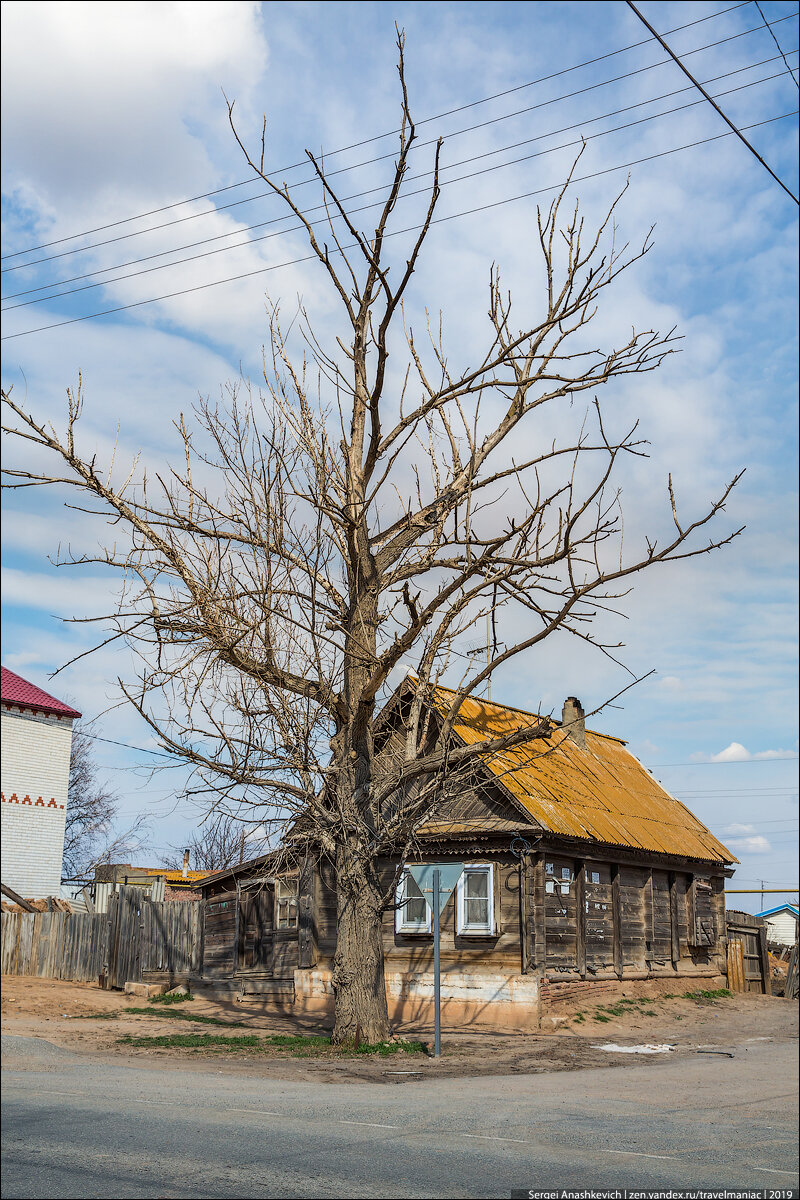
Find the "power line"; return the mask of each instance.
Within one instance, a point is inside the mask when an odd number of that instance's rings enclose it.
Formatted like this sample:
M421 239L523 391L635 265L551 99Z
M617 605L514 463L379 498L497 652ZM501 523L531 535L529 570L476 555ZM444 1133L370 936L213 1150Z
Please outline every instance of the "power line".
M786 796L797 796L797 787L782 787L776 788L714 789L680 789L681 795L697 797L705 795L744 798L760 798L779 799Z
M182 289L163 295L72 318L12 334L4 335L2 341L10 340L124 311L208 289L316 259L316 255L312 253L286 262L270 265L215 281ZM583 182L692 148L729 137L731 133L723 133L702 139L582 176L573 178L573 183ZM565 184L561 183L523 193L433 220L430 225L437 225L466 216L472 215L558 189ZM747 129L757 128L796 115L800 109L786 113L743 127ZM417 231L422 227L415 225L384 235L389 237ZM333 252L340 253L344 250L353 249L358 247L354 242Z
M222 247L121 275L49 294L15 304L5 304L1 311L5 312L46 302L53 299L77 294L85 291L207 258L237 249L253 247L260 242L303 230L302 222L277 231ZM568 142L446 180L440 180L440 187L448 186L569 148L682 111L701 104L703 100L695 100L683 105ZM444 169L453 169L564 132L575 129L616 114L609 113L584 122L464 159ZM343 197L343 203L379 192L385 192L391 185L383 184L377 187ZM725 95L746 89L782 76L781 73L747 83L718 94ZM74 282L100 274L105 274L119 268L110 267L62 281L64 283ZM46 284L36 288L10 295L5 299L15 299L35 291L43 291L59 284ZM375 201L353 209L352 213L364 212L380 206L384 201ZM328 213L324 203L305 210L303 215L307 217L316 213ZM149 256L120 266L133 266L176 251L165 251L158 255ZM400 199L408 199L428 190L427 187L401 192ZM629 111L665 97L661 96L632 105L616 112ZM408 183L430 177L433 172L429 170L408 178ZM287 218L283 216L263 224L271 224ZM680 92L692 91L692 88L682 88ZM750 67L727 74L735 74ZM339 219L340 214L332 214Z
M14 266L3 268L1 274L7 274L78 254L181 224L211 216L266 198L273 199L274 193L270 190L199 213L194 213L141 230L130 232ZM573 91L455 131L447 135L450 142L454 138L551 105L645 73L670 63L668 58ZM394 158L396 152L392 150L388 153L328 172L329 178ZM704 45L688 52L685 58L762 30L759 26ZM438 139L433 137L427 141L415 143L415 152L435 144ZM317 181L316 173L294 185L294 190ZM238 231L233 231L220 237L234 236ZM778 20L789 20L795 13Z
M539 84L649 44L649 38L643 40L513 87L420 120L415 123L419 127L526 89ZM174 207L219 195L256 182L252 179L235 183L84 231L2 256L3 261L55 245L86 236L167 211ZM668 36L716 18L747 5L749 0L738 3L667 31ZM398 134L397 128L325 153L326 159ZM274 170L272 174L284 174L307 165L307 158L299 162Z
M763 21L782 57L790 77L797 87L800 88L800 83L794 74L788 62L781 46L774 32L770 26L757 0L754 0L755 5Z
M564 133L583 128L589 125L693 90L690 85L554 130L448 164L443 170L450 170ZM249 238L212 251L191 256L114 278L101 280L83 287L57 292L18 304L6 304L2 311L7 311L131 278L157 270L165 269L231 250L253 246L257 243L301 229L303 225L295 225L258 238ZM5 300L11 300L67 284L104 275L188 249L206 245L231 237L231 233L227 233L88 272L6 295ZM593 140L602 136L675 113L703 103L700 100L651 115L638 121L617 126L580 140ZM709 79L705 83L713 83L776 61L781 56L774 56ZM544 151L501 163L486 170L498 170L541 155L552 153L578 143L574 142L549 148ZM727 95L783 76L780 72L716 94ZM288 219L289 213L235 231L244 234ZM390 185L385 184L341 198L346 202L386 190ZM328 212L324 203L304 210L304 216L319 212ZM485 170L442 182L448 184L488 172ZM432 172L426 171L408 178L408 182L429 177ZM403 192L402 198L419 194L419 190L412 192ZM364 211L376 206L371 204L353 211Z
M636 7L632 0L625 0L629 7L652 34L679 67L723 119L733 132L750 151L772 177L793 200L796 204L800 205L800 201L783 182L746 138L738 128L727 116L689 71L682 61L670 48L664 39L650 24Z
M165 752L143 747L135 746L112 739L93 734L83 730L83 735L94 740L152 755L168 758L174 760L176 756Z
M727 766L736 765L736 766L757 764L762 765L769 763L793 761L797 761L798 756L788 756L784 758L747 759L704 761L698 761L656 764L653 768L647 768L652 771L661 769L665 767L684 767ZM721 136L731 136L727 134Z

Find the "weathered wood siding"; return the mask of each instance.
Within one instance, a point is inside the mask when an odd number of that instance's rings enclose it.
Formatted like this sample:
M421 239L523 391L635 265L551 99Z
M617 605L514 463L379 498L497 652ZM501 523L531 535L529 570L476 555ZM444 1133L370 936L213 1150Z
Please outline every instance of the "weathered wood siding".
M203 916L204 924L202 973L204 977L227 977L233 974L236 965L237 915L237 896L235 891L228 891L214 896L203 902Z
M527 907L528 968L570 975L670 974L682 964L686 969L710 967L721 950L720 940L724 926L724 878L632 864L563 857L548 852L528 856Z
M199 969L200 953L199 939L200 921L199 905L193 902L154 903L146 899L132 897L120 905L115 903L108 914L50 912L42 913L2 913L2 974L28 975L74 981L96 981L106 968L110 987L123 987L126 982L140 980L144 971L188 976Z
M614 968L614 931L611 865L606 863L587 863L585 869L586 961L587 967L599 970Z
M577 929L577 901L574 874L575 865L574 860L552 856L545 856L545 873L543 915L546 947L546 964L557 968L576 969L578 960Z
M242 890L239 900L238 937L239 947L237 965L239 971L249 971L267 973L272 972L273 960L273 940L274 894L272 887L265 883L251 890Z
M519 975L522 970L522 948L520 934L520 870L518 861L510 856L478 855L473 853L464 856L464 861L483 864L493 864L494 910L495 933L491 935L465 935L456 933L456 905L455 892L450 896L440 918L440 951L442 971L481 971ZM409 934L396 931L395 910L389 909L383 916L383 941L387 970L416 972L431 971L433 963L433 934ZM386 864L387 879L391 877L394 868Z
M143 908L141 964L142 974L155 973L166 973L172 976L187 976L199 973L201 957L202 907L198 902L184 902L146 903Z
M102 969L107 937L107 923L105 915L78 913L49 912L43 913L2 913L2 974L29 975L57 979L81 981L97 980Z

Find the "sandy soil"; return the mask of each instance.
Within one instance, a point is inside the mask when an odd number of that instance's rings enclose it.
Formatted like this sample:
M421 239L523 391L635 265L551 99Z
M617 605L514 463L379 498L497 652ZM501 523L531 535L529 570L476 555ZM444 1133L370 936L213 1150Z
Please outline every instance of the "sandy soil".
M200 999L169 1007L169 1012L217 1018L223 1025L189 1022L182 1016L164 1016L164 1007L139 998L102 990L96 985L20 977L4 977L2 991L2 1032L45 1039L58 1046L137 1066L164 1065L164 1060L180 1060L184 1067L207 1069L212 1058L228 1070L288 1079L327 1081L358 1080L397 1082L422 1075L451 1076L562 1071L601 1066L630 1067L645 1061L640 1054L606 1051L601 1046L670 1045L670 1051L646 1056L648 1062L667 1061L674 1056L713 1052L743 1053L753 1040L797 1041L798 1003L775 997L744 995L709 1000L648 994L647 986L616 986L597 994L592 1000L571 998L548 1004L542 1029L534 1033L443 1032L443 1055L439 1060L420 1054L397 1054L385 1057L324 1052L311 1058L271 1047L230 1050L217 1048L141 1048L119 1043L122 1037L204 1033L228 1035L321 1034L327 1031L310 1023L263 1012L246 1003ZM432 1040L431 1029L401 1029L403 1036ZM149 1010L144 1016L125 1012L134 1006ZM681 982L681 993L691 985Z

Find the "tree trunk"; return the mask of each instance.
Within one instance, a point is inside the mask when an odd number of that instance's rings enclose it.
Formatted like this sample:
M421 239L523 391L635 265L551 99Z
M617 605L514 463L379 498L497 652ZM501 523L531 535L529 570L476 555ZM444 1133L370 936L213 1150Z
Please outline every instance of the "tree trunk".
M337 871L337 900L338 922L337 947L334 959L333 981L335 1004L335 1025L332 1042L339 1044L359 1039L370 1044L386 1041L389 1035L389 1026L385 984L382 936L382 918L379 887L369 879L363 870L341 861Z

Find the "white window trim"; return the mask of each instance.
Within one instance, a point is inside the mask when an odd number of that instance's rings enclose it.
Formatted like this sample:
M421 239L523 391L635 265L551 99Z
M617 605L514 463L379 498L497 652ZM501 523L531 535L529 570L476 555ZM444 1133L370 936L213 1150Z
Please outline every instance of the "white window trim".
M475 863L466 865L463 872L458 881L456 891L456 935L472 937L492 937L496 935L495 920L494 875L494 863ZM488 924L484 926L471 926L467 924L465 917L465 880L468 873L473 873L477 871L488 872Z
M396 890L395 930L398 934L409 935L423 935L432 933L432 914L430 905L426 903L426 923L410 923L405 920L406 910L406 895L407 881L410 877L408 871L404 870Z
M273 907L273 921L275 930L283 932L296 931L299 927L299 877L296 875L276 877ZM294 920L284 925L280 925L280 903L285 903L287 907L287 921L290 915L292 906L294 908ZM284 896L279 896L280 888L284 891Z

